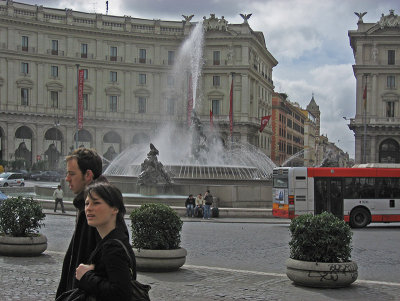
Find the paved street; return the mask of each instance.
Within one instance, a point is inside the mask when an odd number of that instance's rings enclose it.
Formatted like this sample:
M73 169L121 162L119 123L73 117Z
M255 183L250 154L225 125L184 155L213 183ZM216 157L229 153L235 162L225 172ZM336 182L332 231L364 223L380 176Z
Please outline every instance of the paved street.
M355 284L348 288L331 290L295 287L286 276L284 262L289 256L288 242L289 238L288 223L276 223L278 220L225 220L219 219L204 222L196 219L185 219L182 235L182 246L188 250L187 262L181 270L171 273L139 273L139 280L153 285L151 292L152 300L364 300L400 300L400 276L398 272L400 257L400 224L374 226L354 231L353 244L354 248L352 257L359 265L359 277ZM22 258L0 257L0 300L52 300L59 278L63 256L72 234L74 220L73 216L47 214L46 227L40 231L47 235L49 242L48 249L43 256L35 258Z

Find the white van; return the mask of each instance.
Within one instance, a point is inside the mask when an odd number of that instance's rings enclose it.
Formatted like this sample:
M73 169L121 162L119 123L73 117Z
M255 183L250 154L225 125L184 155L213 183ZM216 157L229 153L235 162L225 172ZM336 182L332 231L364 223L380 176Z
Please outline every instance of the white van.
M22 174L20 173L5 172L0 174L0 187L22 186L24 186L24 179Z

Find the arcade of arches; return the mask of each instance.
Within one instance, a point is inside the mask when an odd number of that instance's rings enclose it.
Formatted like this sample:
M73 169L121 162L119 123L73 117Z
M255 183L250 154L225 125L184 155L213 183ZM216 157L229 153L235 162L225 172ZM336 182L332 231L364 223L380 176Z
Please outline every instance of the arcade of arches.
M7 137L5 129L0 126L0 160L9 161L13 161L22 160L24 168L29 169L35 163L43 160L47 162L49 169L57 169L65 156L75 148L76 142L78 142L78 147L94 147L105 160L106 165L111 161L130 144L134 144L149 143L150 139L148 135L141 133L132 134L131 138L126 140L129 143L123 143L122 135L115 131L109 131L102 135L100 144L88 130L83 129L73 135L69 141L65 133L55 126L46 130L42 137L43 141L38 141L38 135L29 126L19 126L11 137ZM35 152L36 149L43 149L40 153Z

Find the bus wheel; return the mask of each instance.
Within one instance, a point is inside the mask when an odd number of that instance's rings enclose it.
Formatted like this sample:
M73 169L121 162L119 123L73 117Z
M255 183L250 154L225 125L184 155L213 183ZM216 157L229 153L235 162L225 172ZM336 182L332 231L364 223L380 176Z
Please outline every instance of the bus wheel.
M370 218L369 219L369 214L367 210L363 208L356 208L351 212L350 219L350 226L354 228L362 228L366 226L369 222Z

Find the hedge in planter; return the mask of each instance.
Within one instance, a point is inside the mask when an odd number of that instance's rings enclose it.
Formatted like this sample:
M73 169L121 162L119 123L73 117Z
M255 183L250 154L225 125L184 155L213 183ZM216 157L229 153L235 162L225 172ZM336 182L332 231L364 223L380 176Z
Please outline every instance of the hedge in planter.
M307 214L299 216L292 220L289 229L291 233L290 250L290 259L286 261L287 269L287 276L295 283L301 285L317 287L339 287L348 286L357 279L358 273L358 268L355 262L350 261L352 248L351 245L352 233L349 225L342 220L330 213L324 212L318 215Z
M0 207L0 228L3 233L15 237L22 237L31 236L36 233L38 233L38 230L42 225L41 221L45 218L45 216L39 203L31 198L25 198L21 196L10 198L4 201Z
M143 204L140 208L133 210L131 214L132 230L132 243L134 252L136 257L136 267L138 271L159 272L165 272L177 270L185 264L187 252L184 248L180 248L180 244L181 240L180 233L183 224L176 212L166 205L162 204Z
M175 211L168 206L163 204L143 204L140 208L133 210L130 216L132 224L132 244L134 248L143 249L161 250L178 249L181 241L180 233L183 223Z
M318 262L346 262L350 261L351 253L352 249L351 244L352 235L351 228L342 220L330 213L324 212L317 215L307 214L299 216L293 219L289 227L292 239L289 243L290 249L290 258L300 260Z
M0 207L0 230L2 234L0 236L0 254L10 256L37 256L47 249L47 240L46 236L38 234L38 229L43 225L41 221L45 218L45 216L39 203L31 198L24 198L21 196L6 199Z

